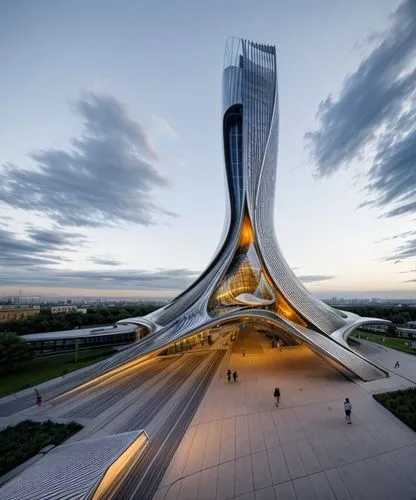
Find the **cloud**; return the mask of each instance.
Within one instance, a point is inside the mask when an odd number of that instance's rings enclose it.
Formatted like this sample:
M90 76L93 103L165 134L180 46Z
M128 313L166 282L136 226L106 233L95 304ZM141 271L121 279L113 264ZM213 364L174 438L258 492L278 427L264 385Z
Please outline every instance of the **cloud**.
M171 140L177 140L179 136L167 121L163 118L157 115L152 115L152 120L154 127L154 134L166 137Z
M32 225L29 225L26 230L28 237L40 247L49 249L50 250L73 250L81 245L84 245L87 239L83 234L75 232L69 232L55 228L49 229L33 227Z
M416 238L410 238L405 242L397 247L392 255L389 256L384 259L386 261L396 261L393 263L400 263L404 259L412 258L416 257Z
M19 273L22 268L30 268L34 266L42 266L55 265L68 260L68 259L62 256L62 252L73 251L86 243L86 237L80 233L63 231L58 229L47 229L35 228L30 226L22 237L7 229L0 228L0 281L1 285L8 275L12 276ZM51 268L45 267L44 272L49 272Z
M74 111L83 118L84 128L82 135L71 140L71 147L68 151L60 149L39 150L31 153L30 157L35 163L34 168L28 169L9 164L4 165L0 172L0 201L14 207L44 215L63 226L103 227L131 223L146 225L156 224L161 217L176 215L157 204L154 199L154 189L169 187L169 181L153 166L159 157L142 127L128 115L126 108L115 97L84 92L74 104Z
M11 216L4 216L0 215L0 227L8 227L10 222L11 222L12 218Z
M1 272L1 286L41 286L83 289L112 290L183 290L200 274L188 269L160 269L155 271L137 270L66 270L46 268L41 266L29 269L13 270Z
M383 208L385 217L393 217L416 212L416 51L416 2L408 0L401 4L391 17L391 27L375 38L378 43L361 63L355 72L346 77L338 97L329 96L320 103L317 114L319 125L317 129L307 133L305 137L318 177L326 177L347 166L353 161L361 162L365 156L370 162L366 187L368 200L360 206L368 205Z
M85 259L88 261L98 265L107 266L117 266L121 265L121 262L115 259L110 258L106 258L94 257L95 256Z
M182 290L188 287L201 273L184 268L178 269L158 269L153 271L139 270L67 270L48 268L41 265L30 268L23 268L19 270L12 270L1 273L1 285L6 286L21 286L56 287L80 289L115 290L152 290L157 291ZM300 276L302 282L314 282L330 280L333 276L316 275Z
M373 242L375 243L379 243L392 240L404 238L416 235L416 230L410 230L400 233L398 233L392 236L391 235L380 239Z
M336 276L320 275L304 275L302 276L298 276L298 280L299 279L304 283L317 282L321 281L325 281L333 279Z

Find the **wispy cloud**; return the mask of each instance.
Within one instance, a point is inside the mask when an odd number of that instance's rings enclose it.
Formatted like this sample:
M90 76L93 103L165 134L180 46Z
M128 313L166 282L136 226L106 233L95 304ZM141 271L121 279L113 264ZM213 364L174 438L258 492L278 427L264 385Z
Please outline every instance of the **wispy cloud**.
M335 278L335 276L323 275L302 275L297 277L304 283L307 283L323 281L331 280L331 279Z
M86 259L86 260L95 264L105 266L119 266L122 264L119 260L111 258L95 257L93 256Z
M80 289L123 290L151 290L156 291L183 290L188 286L199 276L199 272L186 269L160 269L152 271L140 270L128 270L124 269L116 270L68 270L46 267L41 263L30 268L24 267L20 269L1 272L1 285L6 286L19 286L56 287ZM330 280L334 276L316 275L299 276L304 283Z
M112 96L84 92L74 104L74 110L84 120L84 130L80 136L72 139L70 150L50 149L32 152L30 157L35 163L33 168L21 168L16 165L6 164L0 171L0 201L14 207L44 215L63 226L77 226L96 227L120 225L125 222L146 225L156 224L161 217L176 215L157 204L154 199L154 189L169 187L169 181L153 165L159 158L143 128L129 116L124 105Z
M355 71L346 78L338 97L329 96L320 104L317 114L319 127L305 136L318 177L328 176L354 161L359 161L366 153L371 166L367 174L366 188L369 199L363 204L382 208L387 218L416 212L416 70L415 66L416 50L416 2L408 0L401 4L391 17L391 27L374 39L378 43Z
M400 263L402 260L414 257L416 257L416 238L410 238L402 244L397 247L392 254L383 260L390 261L395 261L395 263Z
M405 238L415 235L416 237L416 230L409 230L407 231L388 236L375 241L375 244L383 242L388 241Z
M66 256L66 252L75 252L80 246L85 247L88 243L86 237L81 233L62 230L56 227L50 228L38 228L28 225L25 233L19 234L7 229L0 228L0 286L52 287L56 288L79 289L168 291L185 289L200 273L186 269L159 269L151 271L145 270L113 269L76 270L63 268L69 260ZM120 262L114 258L94 256L86 259L95 264L106 266L120 266Z
M152 116L152 120L154 128L154 134L166 137L171 140L177 140L179 136L177 133L167 121L166 119L154 114Z
M66 270L46 268L41 265L30 269L24 268L16 270L1 272L1 286L28 286L83 289L112 290L145 290L164 291L185 289L199 274L188 269L163 269L154 271L134 270Z
M4 227L8 227L9 223L12 219L12 217L8 216L0 216L0 226Z
M23 269L31 268L35 266L46 266L55 265L68 260L62 253L73 251L86 244L86 240L85 236L79 233L60 230L58 228L44 229L29 227L24 235L19 235L7 229L0 229L0 282L5 284L6 277L18 274ZM45 267L43 272L49 272L51 268Z

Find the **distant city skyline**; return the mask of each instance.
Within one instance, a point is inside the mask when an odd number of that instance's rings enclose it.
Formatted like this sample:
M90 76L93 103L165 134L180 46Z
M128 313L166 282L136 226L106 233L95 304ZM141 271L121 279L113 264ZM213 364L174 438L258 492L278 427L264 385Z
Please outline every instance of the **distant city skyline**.
M168 302L176 295L174 294L167 297L161 296L144 296L138 297L137 294L127 295L101 295L96 290L94 294L79 294L67 295L56 293L52 293L45 295L26 295L23 293L0 294L0 302L10 301L8 303L16 304L20 303L22 304L40 301L54 300L59 301L80 301L84 300L105 301L157 301ZM387 291L375 296L368 293L359 292L337 296L328 292L317 297L327 302L336 301L352 300L367 301L396 302L402 300L406 302L416 303L416 298L412 295L408 297L404 296L395 297L392 293Z
M305 0L287 3L267 0L258 5L246 0L200 4L182 0L161 9L151 1L78 0L15 2L9 0L0 5L0 63L9 70L2 77L0 133L0 295L14 295L18 289L34 295L171 298L188 286L208 264L219 240L224 220L225 190L220 126L222 56L225 39L233 34L276 44L278 51L280 126L275 225L283 255L306 286L318 297L416 298L416 68L416 4L410 0L324 1L313 5Z

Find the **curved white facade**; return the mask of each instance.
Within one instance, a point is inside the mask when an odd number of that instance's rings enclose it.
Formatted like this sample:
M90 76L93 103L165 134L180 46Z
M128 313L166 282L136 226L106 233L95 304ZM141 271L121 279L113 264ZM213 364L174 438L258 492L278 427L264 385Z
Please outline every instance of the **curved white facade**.
M223 76L223 110L222 121L225 169L228 189L228 209L223 235L216 254L207 268L191 286L165 307L145 317L127 319L119 323L134 323L149 327L149 335L132 348L103 363L100 371L106 371L143 355L157 352L171 344L212 326L227 322L250 318L262 321L294 336L321 355L332 360L364 380L369 380L385 376L386 372L351 350L346 342L347 335L360 324L375 321L335 310L313 297L295 276L280 251L274 231L274 205L279 123L276 50L274 46L232 38L227 43Z

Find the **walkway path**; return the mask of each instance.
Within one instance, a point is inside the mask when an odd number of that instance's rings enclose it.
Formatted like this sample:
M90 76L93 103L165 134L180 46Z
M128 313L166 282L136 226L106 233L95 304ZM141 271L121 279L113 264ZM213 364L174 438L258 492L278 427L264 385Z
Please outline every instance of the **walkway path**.
M360 339L360 346L353 348L368 358L372 360L394 374L416 384L416 355L413 355L364 340ZM398 368L394 368L396 361L399 361L400 367Z
M239 372L239 383L227 382L225 375L213 382L174 456L154 498L160 500L291 499L416 499L416 434L395 418L372 398L364 384L357 384L348 380L305 347L279 350L271 349L264 341L262 355L257 348L254 353L247 347L245 357L239 352L232 352L228 367ZM343 399L350 396L353 406L352 425L346 425L343 412ZM273 388L279 385L281 392L281 405L276 409L273 397Z

